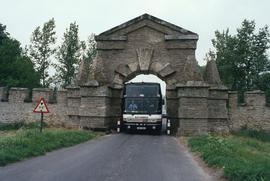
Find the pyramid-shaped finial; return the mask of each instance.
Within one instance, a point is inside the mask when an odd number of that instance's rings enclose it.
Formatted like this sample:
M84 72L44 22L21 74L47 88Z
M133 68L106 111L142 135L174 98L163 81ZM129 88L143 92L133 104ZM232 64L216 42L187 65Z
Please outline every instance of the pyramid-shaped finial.
M86 58L84 58L81 63L80 66L79 72L77 78L76 84L78 85L82 85L86 83L88 79L89 69L89 64Z
M211 60L207 62L206 69L204 75L204 81L205 81L210 84L218 85L221 84L221 80L220 77L216 64L215 60Z

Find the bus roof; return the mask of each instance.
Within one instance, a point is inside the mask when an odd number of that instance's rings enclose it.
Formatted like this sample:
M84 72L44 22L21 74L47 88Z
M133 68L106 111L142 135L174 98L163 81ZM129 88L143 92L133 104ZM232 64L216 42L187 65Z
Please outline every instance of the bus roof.
M160 83L152 82L128 82L130 83L125 83L125 85L160 85Z

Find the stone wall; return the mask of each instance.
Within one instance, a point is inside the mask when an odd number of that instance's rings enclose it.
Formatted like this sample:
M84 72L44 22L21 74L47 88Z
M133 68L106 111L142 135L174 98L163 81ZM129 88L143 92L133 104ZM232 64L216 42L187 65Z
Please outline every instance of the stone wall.
M229 92L229 118L231 130L238 130L242 128L242 127L246 127L252 129L261 129L265 130L270 131L270 107L266 106L266 101L264 92L260 91L252 91L250 92L246 92L244 95L244 103L238 104L237 93L238 92Z
M176 89L167 89L167 111L169 115L176 115L178 116L168 118L173 122L175 132L181 135L195 135L206 134L210 132L216 132L222 134L227 133L231 130L238 130L244 127L255 129L262 129L270 131L270 107L266 107L265 96L264 92L259 91L245 92L245 104L238 104L237 97L237 92L228 91L225 86L217 86L215 87L200 81L189 81L185 84L177 84ZM50 101L53 91L50 89L33 89L32 101L29 102L29 90L24 88L11 88L9 91L9 98L7 102L6 97L6 89L0 87L0 101L0 123L10 123L19 121L32 122L40 121L40 114L32 113L40 97L44 97L50 112L49 114L44 114L44 121L52 126L59 127L67 127L77 129L83 128L86 129L93 129L97 128L101 129L114 128L117 117L121 117L122 88L101 87L90 85L81 87L69 87L65 90L58 91L56 101Z
M6 100L7 90L6 88L1 88L0 95L0 110L0 123L10 123L22 121L27 122L25 123L40 121L40 113L33 113L34 109L41 97L43 97L51 113L44 114L44 121L52 126L59 127L69 127L78 128L78 122L73 123L73 120L69 119L67 115L67 108L66 101L67 103L66 94L66 90L62 91L58 91L57 99L58 103L51 103L53 91L50 89L37 88L33 89L32 94L32 101L29 97L29 90L26 88L10 88L8 95L8 101Z

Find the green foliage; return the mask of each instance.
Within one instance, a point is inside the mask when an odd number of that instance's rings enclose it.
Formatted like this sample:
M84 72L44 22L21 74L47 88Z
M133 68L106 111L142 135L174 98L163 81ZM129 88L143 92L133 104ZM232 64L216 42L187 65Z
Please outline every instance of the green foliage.
M30 50L30 55L33 60L34 61L36 70L40 73L41 79L41 83L43 87L48 87L52 81L52 80L49 76L48 69L51 64L51 58L53 54L54 54L56 50L53 46L55 44L56 40L55 23L54 19L53 18L48 21L49 22L44 23L42 30L39 26L33 31L31 38L31 44L29 48Z
M255 22L253 21L243 20L241 28L237 29L237 35L230 35L228 29L222 32L216 31L215 34L216 38L212 40L213 47L215 48L215 52L211 51L206 55L216 61L222 82L226 85L234 90L253 90L258 88L258 82L261 73L270 70L270 62L267 56L267 50L269 47L269 33L267 25L259 30L258 33L255 33Z
M0 47L2 45L2 41L5 39L8 39L9 35L8 31L7 33L6 30L6 26L0 23Z
M0 124L0 131L9 130L17 130L24 126L24 123L22 122L15 122L17 123L7 124L2 124L4 123Z
M206 66L200 66L199 69L200 67L200 71L201 75L204 75L205 74Z
M19 42L17 40L13 39L8 36L8 33L5 33L6 36L1 35L2 39L1 41L0 52L0 86L8 87L25 87L27 88L40 87L40 85L39 81L40 77L38 73L34 70L34 66L30 59L25 55L24 54ZM2 29L2 25L0 23L0 29ZM1 34L3 34L3 30L2 33L0 31L0 35Z
M263 73L259 75L258 80L256 80L256 82L258 89L265 91L269 89L270 89L270 73Z
M254 138L260 141L266 142L270 142L270 133L263 130L258 130L248 129L244 127L244 129L243 127L240 131L234 132L232 133L237 136L248 137Z
M270 89L267 89L265 92L266 101L266 105L269 106L270 106Z
M224 176L230 180L245 181L266 180L270 180L270 157L269 159L270 149L268 143L265 143L253 138L250 138L250 133L244 137L238 137L237 134L234 138L230 137L221 137L213 135L197 137L193 137L188 141L192 151L200 152L202 157L209 165L218 167L223 168L224 172Z
M89 65L91 65L93 63L94 59L96 56L97 51L96 48L96 42L94 38L96 36L93 34L91 34L88 38L86 50L86 57L88 61Z
M29 129L38 128L40 127L40 123L38 122L34 122L26 124L25 122L19 121L21 122L9 123L1 123L0 126L0 131L18 130L21 129ZM48 127L48 126L44 121L42 125L44 129L45 128Z
M64 34L63 42L59 49L57 53L57 59L59 63L55 65L56 69L56 77L60 79L60 81L64 87L72 83L74 80L79 67L81 55L82 47L81 43L79 39L78 32L79 28L75 21L74 23L71 23L69 29L66 29L66 31Z
M88 131L78 131L54 129L45 129L41 134L38 129L27 129L22 131L18 131L15 136L8 136L0 138L0 167L10 163L18 161L23 160L30 157L36 156L43 155L50 151L64 147L72 146L76 144L90 140L101 134L97 133Z
M244 93L244 91L239 91L237 92L238 100L238 104L245 103L244 96L245 98Z

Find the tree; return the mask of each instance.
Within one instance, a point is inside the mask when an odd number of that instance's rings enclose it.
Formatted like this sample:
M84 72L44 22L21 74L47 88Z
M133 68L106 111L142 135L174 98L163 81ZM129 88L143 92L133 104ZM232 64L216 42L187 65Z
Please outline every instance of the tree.
M79 39L78 32L79 28L75 21L74 23L71 23L69 27L64 34L62 45L60 46L58 51L56 57L59 63L55 65L56 69L56 75L60 80L63 86L64 87L72 83L73 82L75 77L80 63L82 52L82 44Z
M51 62L51 58L53 54L54 54L56 50L53 46L55 44L56 40L55 23L54 18L53 18L48 21L48 22L44 23L42 30L39 26L33 31L31 38L31 44L29 48L30 50L30 55L34 61L36 70L40 73L41 77L41 83L43 87L48 87L51 82L48 71L49 67L52 63Z
M228 29L222 32L216 31L215 34L216 38L212 40L213 47L215 48L215 51L209 51L207 55L207 59L212 59L216 60L217 65L220 75L222 82L230 87L234 90L244 91L249 90L253 90L258 88L258 83L260 78L260 74L266 71L270 70L270 62L267 55L267 50L269 47L269 33L267 25L259 30L258 33L255 33L255 22L253 21L243 20L241 27L237 31L237 35L230 35Z
M96 42L94 38L95 36L96 35L92 34L88 37L87 43L86 54L86 58L88 61L89 65L91 65L92 64L94 59L96 56Z
M28 57L23 54L23 50L20 45L19 41L9 37L9 33L5 32L5 28L3 29L0 28L1 29L0 33L2 38L1 42L0 51L0 86L8 87L24 87L32 89L32 88L36 87L40 87L40 78L39 73L38 73L34 70L34 66L32 62L29 57ZM4 31L6 36L2 36ZM0 27L4 27L6 26L2 26L0 23Z
M6 32L6 26L0 23L0 45L1 47L2 43L3 40L8 38L9 34L10 33Z
M259 75L259 78L256 82L256 84L260 90L267 91L265 90L270 90L270 72L266 73L264 73Z

